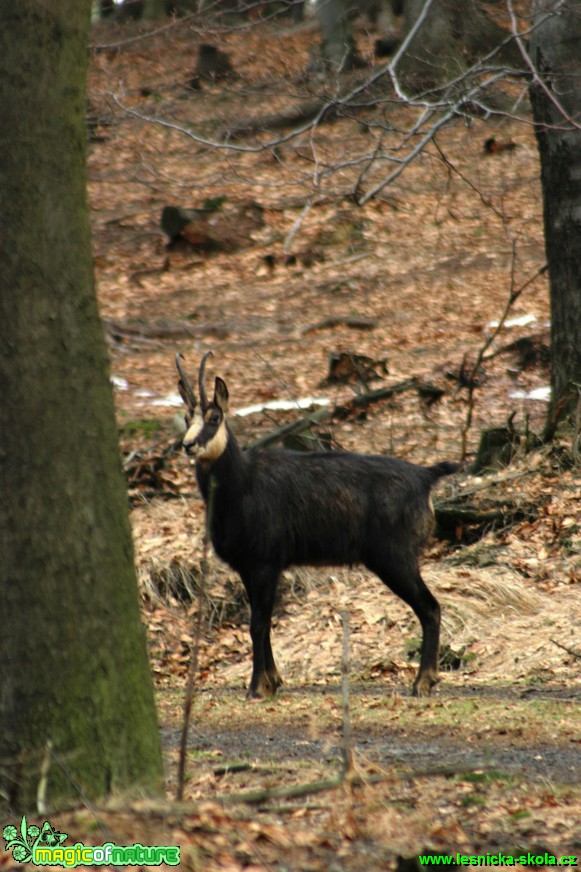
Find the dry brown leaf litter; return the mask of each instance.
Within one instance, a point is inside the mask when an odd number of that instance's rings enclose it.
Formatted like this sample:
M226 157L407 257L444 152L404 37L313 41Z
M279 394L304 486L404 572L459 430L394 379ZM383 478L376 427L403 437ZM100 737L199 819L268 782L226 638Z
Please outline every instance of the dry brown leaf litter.
M240 157L210 151L172 131L124 115L112 95L129 108L169 118L210 135L243 104L250 114L285 108L296 91L315 36L307 32L281 38L274 30L228 34L223 42L242 80L190 95L183 89L200 35L179 25L171 34L91 55L90 101L110 124L90 149L89 170L96 270L102 314L108 318L150 324L185 320L203 329L197 339L129 338L110 342L113 374L128 386L115 392L120 425L154 419L162 425L154 438L137 429L122 438L127 452L171 441L173 409L152 404L175 391L174 354L181 349L194 369L203 349L214 348L212 370L227 379L235 409L262 400L327 394L333 405L350 399L351 387L320 389L330 351L346 350L388 360L387 385L417 376L446 390L441 401L428 409L409 393L370 407L363 420L332 421L333 438L344 448L394 454L424 463L458 456L467 398L453 378L465 358L473 360L509 297L511 269L518 287L542 266L544 254L537 150L530 128L505 121L446 129L437 140L449 160L483 195L478 199L431 149L380 199L360 209L333 196L353 183L349 173L321 191L320 201L303 211L312 190L313 153L307 141L283 148L278 162L267 152ZM394 869L396 854L410 855L426 847L489 850L520 846L564 850L580 817L578 786L535 780L553 751L567 757L579 739L579 659L564 649L581 650L579 579L581 485L578 472L542 455L524 457L498 477L504 497L537 504L538 516L458 549L431 547L423 573L443 605L443 642L465 656L460 669L445 674L433 701L412 701L406 694L415 668L407 657L419 630L409 610L363 570L287 573L286 600L275 621L274 646L287 686L279 699L261 706L246 706L242 694L250 671L250 645L240 584L225 567L211 561L190 762L191 811L152 810L139 803L99 813L119 842L181 844L184 869ZM183 498L167 502L147 496L131 513L171 789L184 680L193 642L196 604L163 603L151 591L151 582L170 566L199 581L204 517L188 464L177 458L163 471ZM334 772L340 729L341 608L349 611L356 755L367 784L261 812L219 805L220 796L258 785L308 781ZM167 253L158 222L163 205L199 206L209 197L226 194L234 203L253 198L264 207L265 224L250 249L207 257L185 251ZM485 362L468 448L476 450L480 428L503 425L515 409L517 426L541 432L546 406L543 402L509 397L549 383L542 364L521 371L510 355ZM547 284L543 277L522 294L509 317L535 316L533 325L503 328L496 347L545 328L549 315ZM514 771L531 771L531 784L510 774L463 776L472 758L455 758L462 748L509 754L537 750ZM321 130L316 153L321 166L366 148L365 134L340 121ZM401 780L401 769L414 768L414 746L423 764L453 762L458 774ZM330 315L372 317L379 326L365 333L343 326L304 332ZM235 422L241 439L251 441L285 418L274 414ZM258 768L248 774L215 776L213 762L242 755ZM518 144L516 150L491 158L483 155L482 142L493 132ZM80 813L64 822L85 837L92 824ZM552 724L542 703L543 688L556 694ZM489 485L485 479L458 483L459 490ZM360 49L370 57L372 40L360 35ZM219 325L221 334L204 334L203 325ZM111 33L102 32L93 41L111 42ZM503 212L504 222L484 202Z

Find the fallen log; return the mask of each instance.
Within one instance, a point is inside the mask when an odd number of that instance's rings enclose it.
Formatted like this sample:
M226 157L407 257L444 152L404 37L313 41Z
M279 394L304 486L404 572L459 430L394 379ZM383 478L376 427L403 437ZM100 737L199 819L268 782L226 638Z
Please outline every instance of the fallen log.
M338 326L346 326L353 329L366 330L372 330L378 326L378 320L360 316L330 316L301 329L301 335L306 335L324 329L331 329Z
M282 442L290 436L302 433L310 429L313 425L318 424L330 417L330 413L328 409L324 408L319 408L303 417L275 428L250 444L248 447L257 448L263 448L278 442Z
M488 506L480 507L474 504L465 504L460 501L440 502L434 501L434 510L437 523L443 527L449 528L460 527L464 525L489 526L501 524L503 527L526 520L530 520L536 516L537 510L533 504L519 504L504 501L495 506Z
M193 324L187 321L165 321L151 322L123 321L115 319L103 318L103 325L106 333L113 339L133 338L160 339L179 337L196 337L208 335L224 339L230 335L231 329L227 324L219 322L205 322L197 324Z
M421 400L428 404L435 402L446 392L441 388L428 382L421 381L416 376L391 386L382 388L355 396L345 404L336 406L333 414L334 418L344 419L358 409L363 409L372 404L391 397L409 390L416 390Z

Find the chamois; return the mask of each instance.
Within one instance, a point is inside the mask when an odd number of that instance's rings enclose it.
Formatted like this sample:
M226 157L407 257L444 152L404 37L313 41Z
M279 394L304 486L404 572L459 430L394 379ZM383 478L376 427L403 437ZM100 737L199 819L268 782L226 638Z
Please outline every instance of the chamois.
M195 461L197 481L207 507L210 536L217 555L239 573L247 593L251 610L250 625L253 653L253 670L247 696L257 698L274 694L282 682L273 657L270 638L271 618L277 585L282 570L291 565L364 565L411 607L419 619L423 633L420 665L412 693L424 697L437 681L440 625L440 606L422 580L417 558L434 525L430 489L440 478L457 471L458 465L446 461L426 468L393 457L342 452L296 452L285 450L241 449L227 422L229 393L225 382L217 376L212 400L208 400L205 388L206 353L201 360L198 377L199 404L183 369L180 354L176 354L180 394L187 407L184 450Z

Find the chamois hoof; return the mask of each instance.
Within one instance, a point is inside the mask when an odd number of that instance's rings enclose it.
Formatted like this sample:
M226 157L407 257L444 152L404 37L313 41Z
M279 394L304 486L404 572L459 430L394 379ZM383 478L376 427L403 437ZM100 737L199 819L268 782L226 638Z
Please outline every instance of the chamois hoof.
M256 691L251 691L249 688L246 694L246 700L250 702L257 702L267 698L265 695Z
M274 674L276 675L270 676L270 678L274 686L275 692L281 687L284 683L281 677L278 673Z
M438 683L440 679L432 672L428 672L418 675L413 685L412 692L413 695L419 697L426 697L430 695L432 687Z
M260 678L255 687L250 686L247 692L247 699L256 700L273 697L276 693L277 688L282 682L279 676L277 681L266 674Z

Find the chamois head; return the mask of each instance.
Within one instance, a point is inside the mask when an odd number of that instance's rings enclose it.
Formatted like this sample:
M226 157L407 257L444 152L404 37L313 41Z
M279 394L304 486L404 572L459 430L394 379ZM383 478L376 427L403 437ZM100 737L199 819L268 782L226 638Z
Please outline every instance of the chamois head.
M182 355L178 353L176 357L176 365L179 374L178 389L187 408L186 417L187 430L183 440L183 447L187 454L202 463L211 463L217 460L225 450L228 439L228 431L226 427L226 415L228 408L228 390L224 381L218 376L215 380L214 395L212 401L208 400L204 384L206 359L213 354L210 350L203 356L200 366L198 380L199 404L181 365Z

